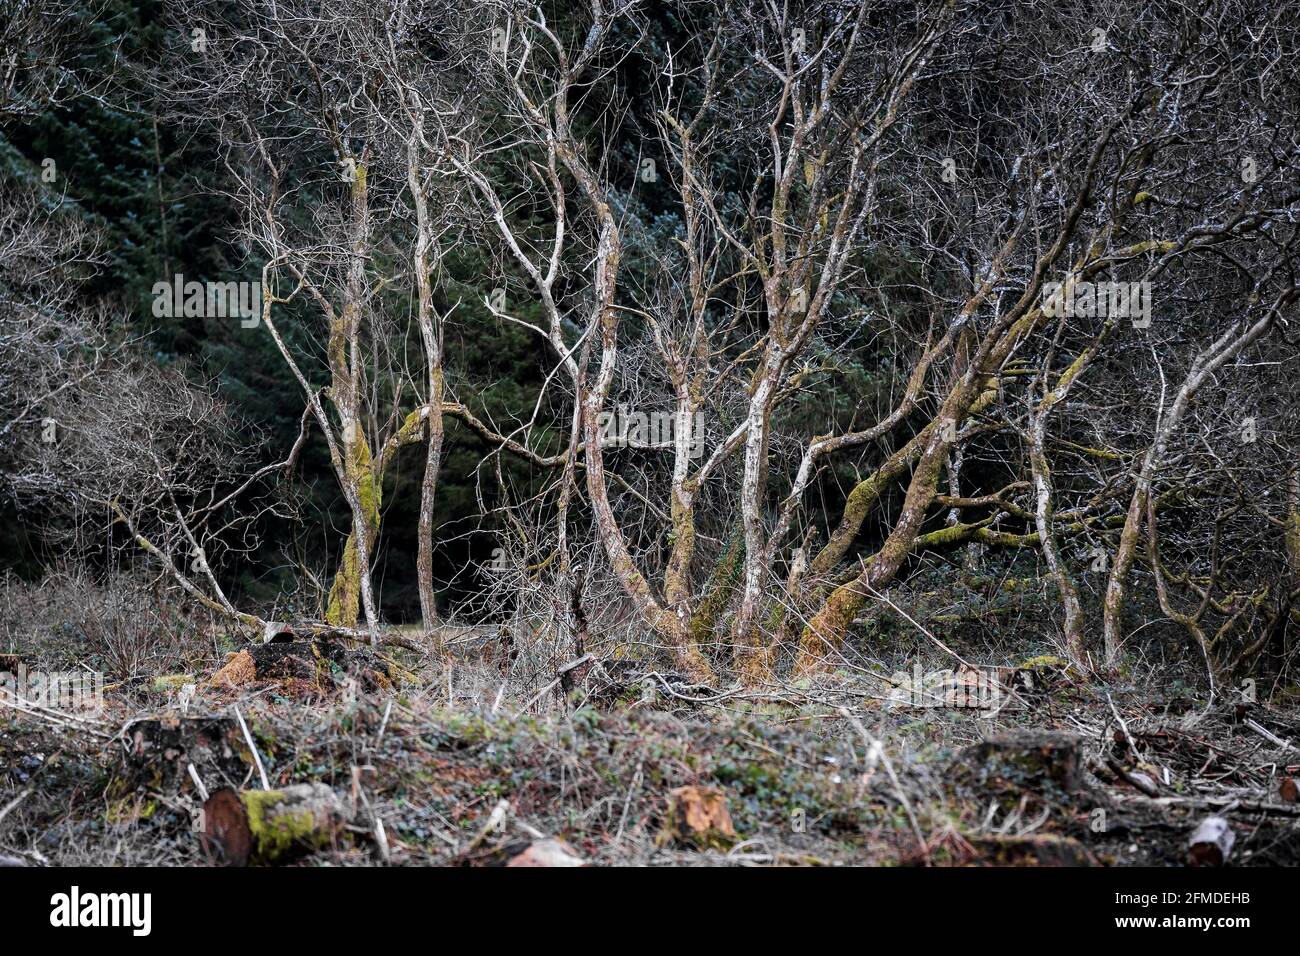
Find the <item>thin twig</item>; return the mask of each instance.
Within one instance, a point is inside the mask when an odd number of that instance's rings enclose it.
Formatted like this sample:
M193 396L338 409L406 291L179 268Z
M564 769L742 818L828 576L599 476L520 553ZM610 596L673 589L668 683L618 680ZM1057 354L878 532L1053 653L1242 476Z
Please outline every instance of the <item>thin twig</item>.
M188 764L188 773L193 781L200 796L205 803L209 800L209 794L193 763Z
M921 850L928 862L928 847L910 802L903 790L889 757L882 744L871 736L859 719L845 707L839 707L839 712L865 740L868 746L868 753L879 753L896 794L907 815Z
M245 739L251 750L261 781L264 790L271 790L269 782L257 748L245 721L237 705L232 705Z
M639 789L641 783L644 761L639 761L628 790L617 831L613 843L617 847L620 843L627 819L631 800L635 792Z

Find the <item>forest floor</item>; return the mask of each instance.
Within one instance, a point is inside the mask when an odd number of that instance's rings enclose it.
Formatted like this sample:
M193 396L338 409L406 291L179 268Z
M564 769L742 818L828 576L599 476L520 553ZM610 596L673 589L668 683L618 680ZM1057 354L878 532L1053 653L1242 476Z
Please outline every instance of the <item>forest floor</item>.
M1050 656L998 669L996 707L955 694L972 672L962 668L920 693L898 674L859 674L741 693L687 687L669 675L635 670L630 662L589 661L564 681L517 689L491 664L434 665L407 650L376 654L299 643L229 658L223 668L107 686L100 710L80 714L25 705L0 706L0 856L31 865L205 865L221 858L221 845L206 837L201 795L227 786L238 794L314 782L332 790L347 820L309 848L291 847L274 859L294 865L499 865L514 861L650 865L1184 865L1191 831L1208 815L1221 815L1232 827L1232 865L1300 865L1300 707L1290 703L1217 698L1135 680L1123 685L1084 680ZM7 668L38 666L11 656Z

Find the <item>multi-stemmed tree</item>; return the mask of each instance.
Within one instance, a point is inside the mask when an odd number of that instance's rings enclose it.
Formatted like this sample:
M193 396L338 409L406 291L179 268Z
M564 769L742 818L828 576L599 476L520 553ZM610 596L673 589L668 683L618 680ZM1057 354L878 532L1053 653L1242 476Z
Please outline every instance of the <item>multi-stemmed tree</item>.
M800 630L796 667L806 674L834 660L855 615L924 549L967 543L1041 550L1064 607L1064 647L1079 664L1088 663L1087 620L1072 566L1079 541L1099 550L1107 578L1100 663L1118 665L1123 643L1123 611L1143 527L1154 528L1152 486L1200 388L1268 340L1293 304L1294 149L1284 100L1285 40L1261 9L1258 35L1246 35L1233 9L1116 7L1106 13L993 4L866 7L811 3L708 10L709 31L683 6L684 39L648 45L635 5L593 5L585 30L553 25L540 7L481 12L491 109L487 129L510 117L510 133L476 156L451 150L458 171L476 186L505 243L540 290L551 322L545 333L577 389L586 485L598 537L632 607L695 677L712 676L700 647L719 607L728 607L737 673L753 682L772 676L774 642ZM661 368L658 385L683 422L708 412L708 437L697 460L685 435L671 445L667 558L631 542L612 491L600 421L624 394L645 396L644 343ZM844 327L857 321L892 337L897 394L872 425L794 439L803 451L783 449L781 403L798 393ZM636 204L612 137L623 102L607 89L622 60L642 55L654 63L655 84L634 94L644 116L645 153L661 163L677 228L665 242L629 253ZM821 548L808 547L808 494L828 461L852 452L868 465ZM517 239L538 224L536 206L513 212L485 168L504 154L533 166L551 216L537 254ZM713 529L739 528L711 574L700 562L696 505L711 483L731 490L711 497ZM1114 310L1055 310L1051 297L1091 296L1096 282L1141 288ZM560 333L567 319L596 342L589 372ZM1091 379L1119 388L1136 404L1122 411L1097 402ZM588 292L566 311L550 291L561 272ZM918 274L899 283L879 266L908 249ZM863 553L864 529L898 493L880 540ZM566 243L587 228L582 268L564 271ZM993 448L997 462L962 479ZM637 559L663 569L656 587ZM911 296L924 323L897 305ZM882 438L895 447L869 465ZM1163 580L1153 548L1141 555Z

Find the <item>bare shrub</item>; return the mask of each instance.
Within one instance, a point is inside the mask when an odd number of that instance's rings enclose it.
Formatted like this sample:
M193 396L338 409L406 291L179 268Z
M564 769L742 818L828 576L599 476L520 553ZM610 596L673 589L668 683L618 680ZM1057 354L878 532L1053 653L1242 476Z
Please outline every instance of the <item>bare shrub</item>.
M52 573L38 583L24 582L10 576L0 583L0 632L4 645L29 666L54 670L80 667L101 672L111 681L132 681L156 674L189 670L213 654L211 616L179 601L141 573L113 572L98 577L83 567L70 567Z

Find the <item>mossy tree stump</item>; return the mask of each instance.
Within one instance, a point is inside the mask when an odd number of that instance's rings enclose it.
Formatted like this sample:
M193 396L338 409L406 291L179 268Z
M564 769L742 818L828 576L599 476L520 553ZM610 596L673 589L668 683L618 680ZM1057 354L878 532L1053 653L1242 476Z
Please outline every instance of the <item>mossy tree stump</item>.
M393 689L392 665L369 648L348 649L340 642L325 637L305 640L288 640L248 646L228 661L208 682L210 686L236 688L252 681L302 682L324 691L337 689L336 673L355 676L359 689L368 692L383 692Z
M240 793L226 787L214 792L204 805L202 839L205 847L216 862L229 866L242 866L250 864L270 865L290 859L297 855L333 846L339 841L351 816L343 800L327 785L319 783L296 784L279 790L251 790Z

